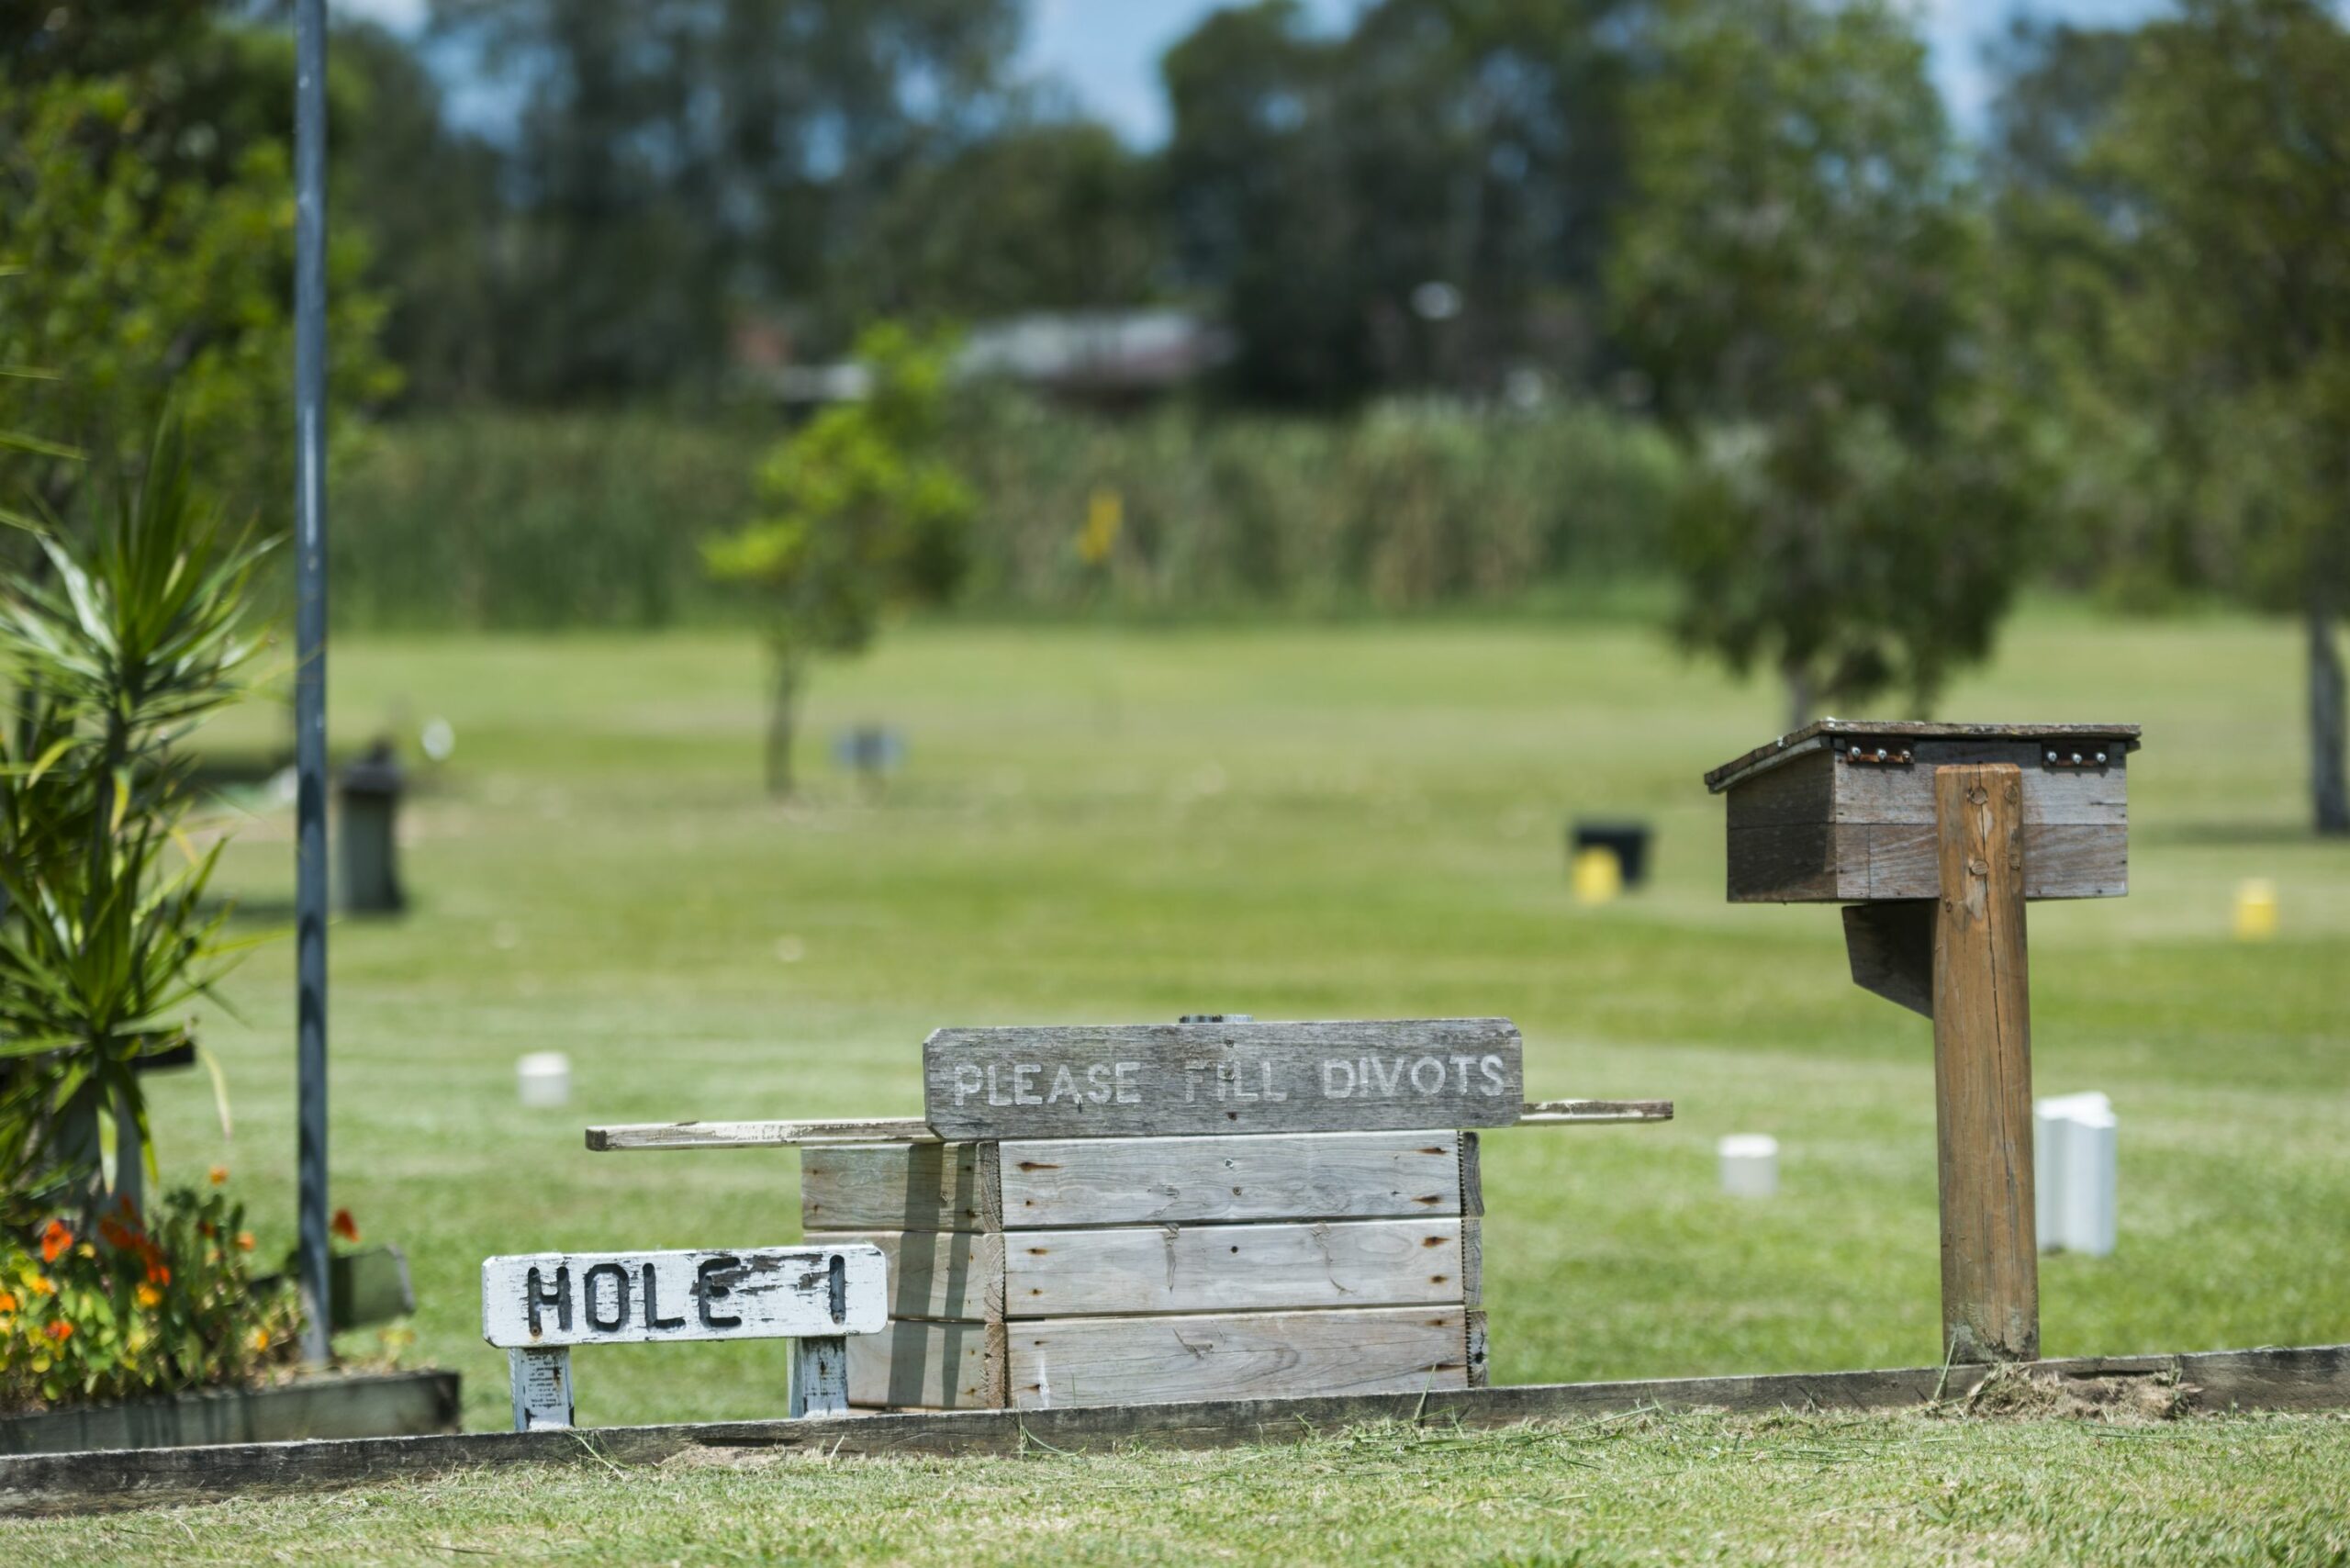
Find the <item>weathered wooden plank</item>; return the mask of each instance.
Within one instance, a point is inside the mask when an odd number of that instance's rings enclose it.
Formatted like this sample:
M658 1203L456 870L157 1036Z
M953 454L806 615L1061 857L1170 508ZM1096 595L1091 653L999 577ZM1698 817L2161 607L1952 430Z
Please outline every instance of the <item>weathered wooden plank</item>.
M667 1150L899 1141L936 1142L939 1135L923 1120L908 1118L863 1118L857 1119L766 1121L715 1121L598 1126L586 1128L586 1147L591 1151Z
M2022 819L2026 825L2127 825L2126 770L2118 758L2107 767L2050 769L2039 767L2031 743L1986 744L1923 743L1917 748L1917 761L1908 767L1830 764L1834 784L1830 820L1841 823L1933 824L1933 773L1936 767L2011 762L2022 767Z
M1936 904L1927 901L1888 901L1844 906L1841 913L1852 980L1860 987L1930 1018L1932 1014L1932 950Z
M593 1147L613 1150L793 1147L814 1148L871 1145L877 1148L938 1145L940 1137L925 1124L907 1121L872 1120L822 1124L789 1122L708 1122L601 1126L588 1131L606 1141ZM1556 1100L1526 1105L1516 1123L1488 1122L1481 1125L1550 1126L1579 1122L1606 1122L1672 1119L1671 1101ZM833 1129L840 1136L809 1138L798 1135L811 1126ZM664 1141L674 1126L692 1128L688 1141ZM913 1129L885 1144L875 1128ZM1854 898L1865 897L1864 872L1856 869ZM856 1137L847 1136L852 1129L865 1129Z
M899 1143L808 1147L801 1155L801 1218L804 1230L985 1231L1001 1227L1001 1191L996 1144L989 1143Z
M0 1455L284 1441L312 1435L354 1439L458 1430L461 1381L454 1372L431 1371L330 1376L251 1389L215 1389L170 1396L0 1415Z
M1727 797L1726 816L1730 830L1826 823L1833 820L1836 757L1826 749L1816 749L1749 779Z
M2031 847L2020 816L2021 777L2013 765L1943 767L1936 776L1942 889L1935 925L1932 970L1939 1152L1944 1348L1953 1361L2034 1360L2039 1341L2032 1145L2033 1136L2025 908Z
M1652 1100L1624 1101L1620 1100L1573 1099L1529 1103L1523 1110L1515 1126L1539 1126L1632 1122L1661 1122L1673 1119L1674 1102Z
M1833 902L1844 896L1839 878L1840 864L1853 857L1850 844L1866 842L1856 835L1865 830L1849 830L1823 822L1733 827L1728 834L1727 893L1729 902Z
M1729 898L1736 902L1822 902L1931 899L1939 895L1938 845L1932 826L1909 823L1829 823L1740 828L1729 834ZM2123 896L2127 891L2127 828L2125 824L2044 823L2024 828L2028 864L2026 897L2036 900Z
M993 1409L1005 1406L1002 1324L901 1321L890 1323L883 1332L848 1340L847 1398L853 1407L946 1410Z
M1215 1316L1058 1319L1015 1324L1009 1328L1012 1403L1019 1409L1042 1409L1058 1406L1280 1396L1309 1392L1326 1394L1467 1388L1465 1309L1456 1306Z
M568 1428L575 1425L575 1396L569 1348L562 1347L540 1349L517 1347L508 1350L513 1430L520 1432L543 1428Z
M1462 1301L1461 1220L1457 1218L1114 1228L1012 1233L1005 1245L1004 1312L1012 1319L1166 1313L1243 1312L1325 1307L1432 1305Z
M1015 1457L1028 1451L1107 1452L1139 1444L1192 1450L1292 1441L1379 1421L1487 1429L1539 1421L1579 1420L1643 1409L1763 1414L1785 1409L1864 1410L1914 1407L1938 1394L1963 1402L1986 1371L1933 1365L1899 1369L1472 1388L1462 1390L1010 1410L905 1411L834 1423L779 1419L596 1429L592 1432L482 1433L0 1456L0 1516L33 1517L114 1511L397 1483L509 1466L653 1466L687 1454L805 1453L834 1457ZM2044 1361L2030 1370L2064 1379L2150 1379L2174 1385L2187 1411L2350 1411L2350 1345Z
M1365 1131L1507 1125L1516 1119L1523 1097L1522 1040L1508 1020L1493 1018L1368 1022L1255 1022L1037 1028L941 1029L924 1042L925 1114L930 1125L949 1138L1047 1138L1250 1132Z
M873 1333L887 1320L887 1295L883 1255L869 1246L588 1254L544 1253L486 1259L482 1270L483 1335L490 1344L509 1349Z
M1004 1238L1000 1233L956 1232L825 1231L809 1233L805 1239L810 1246L870 1245L882 1252L889 1282L889 1316L892 1319L980 1320L1002 1313Z
M2120 897L2128 891L2127 827L2122 824L2059 824L2024 825L2021 835L2025 852L2024 897L2033 900ZM1845 896L1873 900L1934 898L1940 894L1939 849L1935 828L1911 824L1874 824L1862 830L1867 834L1867 870L1865 880Z
M1468 1306L1482 1306L1482 1220L1470 1216L1460 1221L1460 1250L1461 1298Z
M846 1360L848 1340L845 1337L811 1337L796 1339L791 1343L787 1414L791 1418L844 1415L850 1409Z
M1482 1389L1489 1386L1487 1314L1483 1310L1472 1308L1465 1316L1465 1337L1468 1386L1472 1389Z
M1482 1163L1479 1133L1464 1130L1460 1136L1460 1180L1461 1211L1465 1216L1481 1216L1485 1212L1482 1179Z
M1461 1211L1460 1166L1463 1134L1452 1130L1011 1141L1001 1146L1004 1224L1018 1228L1218 1221L1342 1219L1459 1215Z

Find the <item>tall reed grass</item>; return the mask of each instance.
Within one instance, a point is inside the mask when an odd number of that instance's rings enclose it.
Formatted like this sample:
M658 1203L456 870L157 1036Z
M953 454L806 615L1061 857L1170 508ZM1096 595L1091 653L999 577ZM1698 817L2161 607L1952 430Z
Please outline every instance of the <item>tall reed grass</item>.
M1171 409L1121 420L1080 415L1001 392L972 395L957 412L952 450L981 497L963 607L979 614L1211 615L1238 610L1326 614L1511 605L1657 574L1664 566L1663 516L1680 475L1673 447L1651 428L1591 405L1504 414L1424 404L1384 405L1347 421ZM697 542L745 515L755 461L782 427L737 415L712 422L650 413L547 415L499 412L409 421L366 431L341 458L332 529L337 616L347 624L390 628L653 627L733 619L741 608L701 577Z

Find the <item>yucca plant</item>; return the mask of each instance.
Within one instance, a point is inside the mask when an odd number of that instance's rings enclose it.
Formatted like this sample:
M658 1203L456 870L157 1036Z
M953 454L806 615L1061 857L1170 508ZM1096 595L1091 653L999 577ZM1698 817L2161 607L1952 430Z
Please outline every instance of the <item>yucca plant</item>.
M49 569L0 588L0 656L16 697L0 762L0 1171L9 1223L63 1207L93 1208L111 1199L101 1154L107 1133L121 1148L132 1128L153 1172L138 1062L193 1039L187 1009L218 980L235 946L221 938L226 915L204 901L221 845L199 853L185 833L191 761L177 745L196 722L235 698L263 642L245 613L252 573L266 545L231 530L195 489L178 425L166 418L140 480L86 531L42 530L36 542Z

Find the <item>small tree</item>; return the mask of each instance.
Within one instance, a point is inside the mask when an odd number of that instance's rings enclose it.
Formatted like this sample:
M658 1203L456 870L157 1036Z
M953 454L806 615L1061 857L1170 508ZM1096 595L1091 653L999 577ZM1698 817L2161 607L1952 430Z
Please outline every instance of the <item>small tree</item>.
M226 915L203 902L222 842L198 853L184 832L191 761L175 745L197 721L241 693L240 674L262 645L246 617L248 587L261 547L232 534L195 495L178 428L168 422L157 439L142 483L82 541L41 537L50 582L16 581L0 595L0 659L14 689L13 716L0 743L0 1198L10 1224L61 1204L93 1209L112 1194L102 1179L101 1128L111 1124L119 1148L148 1145L139 1061L194 1039L185 1009L217 980L230 949L220 938Z
M816 656L854 655L870 644L885 610L896 604L945 599L958 584L968 563L964 533L975 504L968 484L938 453L948 364L947 343L884 323L860 335L856 354L870 379L864 400L827 409L772 450L757 474L761 513L735 532L704 544L705 564L714 579L744 585L758 593L772 670L765 769L769 792L783 797L792 790L791 756L798 706L809 662Z
M1696 459L1696 478L1676 506L1673 543L1684 588L1681 636L1741 670L1764 660L1785 679L1791 726L1807 722L1822 697L1854 703L1897 684L1925 705L1953 666L1984 654L2013 589L2024 537L1994 404L1973 396L1964 366L1979 242L1946 120L1914 30L1883 0L1683 0L1660 23L1664 64L1636 95L1632 123L1633 200L1622 221L1609 284L1618 336L1666 421Z

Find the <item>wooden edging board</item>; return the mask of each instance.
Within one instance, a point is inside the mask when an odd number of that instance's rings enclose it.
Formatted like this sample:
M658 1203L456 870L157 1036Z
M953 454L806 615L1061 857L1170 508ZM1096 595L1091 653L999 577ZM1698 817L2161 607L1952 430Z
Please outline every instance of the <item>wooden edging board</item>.
M839 1417L0 1457L0 1515L28 1516L104 1511L419 1479L506 1464L656 1464L683 1455L989 1456L1100 1451L1143 1442L1193 1449L1292 1440L1380 1420L1479 1428L1598 1417L1635 1410L1890 1409L1919 1406L1937 1395L1961 1400L1987 1374L1987 1368L1917 1369L1483 1388L1441 1392L1180 1404L873 1415ZM2350 1410L2350 1345L2068 1360L2035 1362L2025 1368L2068 1379L2175 1379L2188 1410Z

